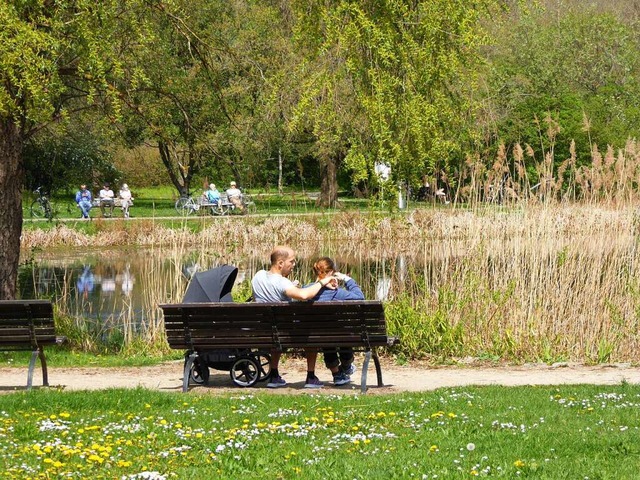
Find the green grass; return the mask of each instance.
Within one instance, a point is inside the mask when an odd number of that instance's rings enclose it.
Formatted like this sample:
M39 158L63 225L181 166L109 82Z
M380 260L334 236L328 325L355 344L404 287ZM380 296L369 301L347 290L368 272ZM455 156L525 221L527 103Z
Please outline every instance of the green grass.
M141 188L134 191L134 204L130 210L131 218L180 217L174 206L178 196L176 189L164 187ZM272 192L249 191L256 204L256 213L263 214L294 213L316 213L328 211L316 206L314 198L300 192L286 192L282 196ZM75 195L59 194L53 196L51 200L55 214L54 223L61 220L80 219L79 211L73 199ZM47 223L46 219L33 219L30 209L32 203L35 198L32 193L26 193L23 202L23 216L27 223L35 223L40 226ZM358 210L367 209L370 205L370 201L365 199L354 199L343 195L341 199L342 208L350 210ZM93 208L90 215L94 218L101 218L100 208ZM120 208L115 208L114 217L121 218L122 214ZM208 212L203 211L200 216L208 216ZM198 192L194 191L193 194L197 196Z
M358 479L436 478L459 479L478 477L557 479L637 479L640 454L638 426L640 422L640 387L625 384L617 386L518 387L514 388L495 387L444 389L429 393L392 395L275 395L240 389L232 395L201 395L154 392L140 389L85 392L61 392L47 389L3 395L0 416L0 469L8 479L51 478L132 479L136 478L317 479L335 478Z

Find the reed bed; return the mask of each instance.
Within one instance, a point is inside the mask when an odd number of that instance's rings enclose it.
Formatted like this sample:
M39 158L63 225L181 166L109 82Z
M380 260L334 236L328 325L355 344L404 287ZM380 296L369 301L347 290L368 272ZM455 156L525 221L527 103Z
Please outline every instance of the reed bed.
M395 354L409 358L435 358L441 360L467 356L518 361L636 362L640 308L640 276L638 272L638 186L640 182L640 146L632 140L622 149L607 148L605 154L592 144L590 162L579 164L574 145L568 159L558 162L553 157L553 148L537 155L531 147L517 145L509 152L502 146L492 162L469 158L457 181L454 199L447 208L413 208L394 214L347 212L321 216L203 219L196 232L185 224L169 228L153 221L100 223L97 235L86 235L64 225L49 231L25 230L22 241L24 251L57 247L117 246L150 247L152 260L145 272L149 287L145 293L144 342L159 344L164 341L159 303L180 302L186 283L181 271L185 255L195 255L195 262L207 267L223 263L239 265L266 258L275 244L290 244L303 259L326 254L338 257L360 275L359 281L368 297L386 300L390 332L403 338ZM375 272L357 268L366 262L375 263ZM245 265L250 273L265 265ZM310 280L309 271L300 280ZM248 292L246 281L240 288ZM156 261L162 260L161 272Z
M150 242L148 259L143 270L145 287L142 325L126 329L125 343L140 341L146 345L164 345L164 329L158 304L180 302L187 282L182 270L185 257L204 268L223 263L239 264L249 273L263 267L273 244L284 243L292 245L303 259L325 254L339 257L354 272L369 298L383 297L387 305L390 332L404 339L396 354L408 358L428 358L442 360L467 356L522 361L635 362L640 306L640 277L638 273L638 220L635 208L598 208L587 205L558 205L550 207L542 205L516 209L468 210L417 210L406 216L386 217L374 214L339 213L330 222L301 218L270 218L263 220L234 220L209 226L196 234L186 228L147 230L142 238ZM296 273L303 282L311 279L310 269L301 265ZM233 242L221 242L222 228ZM363 264L379 266L368 272Z

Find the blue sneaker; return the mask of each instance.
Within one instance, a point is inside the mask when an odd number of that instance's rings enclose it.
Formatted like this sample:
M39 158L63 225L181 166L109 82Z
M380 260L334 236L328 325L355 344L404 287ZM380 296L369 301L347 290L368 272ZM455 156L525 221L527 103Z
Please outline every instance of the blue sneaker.
M324 386L322 382L315 376L311 377L308 377L304 386L304 388L321 388Z
M342 371L345 375L350 376L355 374L357 370L357 368L353 363L345 367L343 365L341 368Z
M335 386L339 386L350 383L351 381L350 377L346 375L342 372L338 372L338 373L333 375L333 382Z
M276 376L271 376L271 377L268 384L267 385L268 388L276 388L283 387L287 385L286 381L281 377L278 375Z

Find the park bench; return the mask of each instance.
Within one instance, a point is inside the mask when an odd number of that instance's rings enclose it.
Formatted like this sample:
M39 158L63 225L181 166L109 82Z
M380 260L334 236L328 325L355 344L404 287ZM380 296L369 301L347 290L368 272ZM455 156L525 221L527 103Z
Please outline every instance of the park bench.
M298 348L349 347L365 353L361 377L361 392L366 392L368 366L372 357L374 361L378 386L383 386L380 362L377 353L378 347L388 347L397 344L399 339L387 336L383 305L377 301L348 301L342 302L245 303L193 303L160 305L164 313L164 320L168 343L172 349L186 349L183 383L183 392L188 390L191 369L198 356L220 349L252 349L285 351Z
M220 197L220 203L213 203L209 202L207 198L203 196L198 198L197 204L202 211L205 209L210 209L210 213L214 215L225 215L232 211L234 207L233 203L229 201L227 196L223 194Z
M124 200L118 197L114 197L114 209L121 209ZM100 199L95 197L92 201L92 207L95 208L99 208L101 204ZM131 200L127 200L128 204L129 207L133 206L133 201Z
M122 199L118 197L117 197L113 199L114 201L114 207L121 208L122 206ZM96 198L92 200L92 207L97 208L95 207L100 207L100 199ZM133 201L129 200L128 199L129 206L133 206Z
M43 385L48 387L48 376L46 360L44 350L45 346L58 344L64 342L64 337L57 337L55 331L52 302L43 300L9 300L0 302L0 351L32 351L27 380L27 389L31 389L32 385L36 359L40 359L43 377Z

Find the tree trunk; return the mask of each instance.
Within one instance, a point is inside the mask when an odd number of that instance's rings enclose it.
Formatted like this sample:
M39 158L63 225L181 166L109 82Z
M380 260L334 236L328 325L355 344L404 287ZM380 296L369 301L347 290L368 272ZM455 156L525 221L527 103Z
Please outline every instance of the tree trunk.
M320 195L317 202L318 206L329 208L334 208L339 206L338 199L338 188L337 175L341 160L339 156L333 156L329 157L320 158L320 166L321 188Z
M24 181L24 168L22 158L22 137L19 128L12 119L0 116L0 256L0 300L6 300L15 299L20 253L20 241L23 217L22 212L22 189Z
M281 149L279 146L278 151L278 193L281 197L283 193L283 158L282 156Z
M193 174L191 162L187 165L181 165L177 160L177 155L166 142L159 141L158 146L161 159L167 171L171 181L178 191L181 196L187 196L189 192L191 179ZM176 158L175 163L172 157Z

